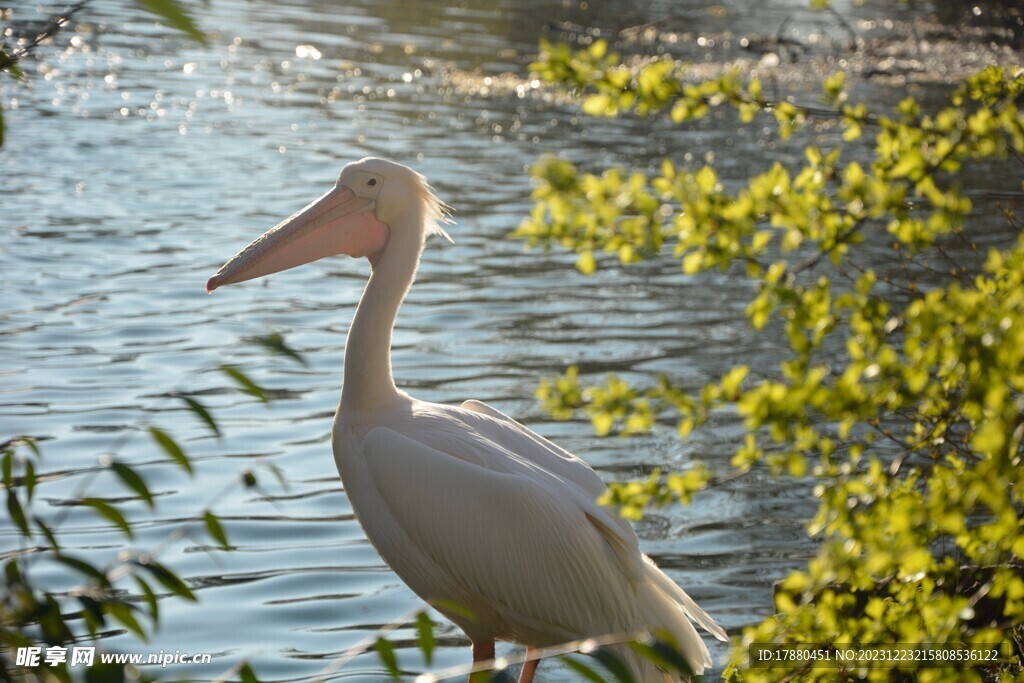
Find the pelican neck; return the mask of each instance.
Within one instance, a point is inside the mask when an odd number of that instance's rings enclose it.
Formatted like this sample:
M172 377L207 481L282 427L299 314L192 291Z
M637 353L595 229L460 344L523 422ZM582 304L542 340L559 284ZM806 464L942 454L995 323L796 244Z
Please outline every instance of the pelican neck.
M390 240L376 263L362 295L348 334L345 351L342 397L340 407L342 411L363 411L372 410L397 398L399 394L393 378L391 363L391 346L393 330L399 309L415 277L423 244L422 232L408 229L391 230Z

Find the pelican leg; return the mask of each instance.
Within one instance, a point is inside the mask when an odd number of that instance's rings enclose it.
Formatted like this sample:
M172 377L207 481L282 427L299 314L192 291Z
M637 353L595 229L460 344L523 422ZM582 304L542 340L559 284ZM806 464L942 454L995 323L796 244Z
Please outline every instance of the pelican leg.
M495 642L493 640L482 643L472 642L473 664L475 665L482 662L492 661L495 657ZM486 671L482 672L477 672L470 676L470 683L477 681L487 681L489 677Z
M495 659L495 644L493 640L482 643L473 642L472 647L474 665L479 662Z
M538 654L538 650L531 648L527 648L526 653L527 658L522 667L519 679L519 683L532 683L536 669L540 661Z

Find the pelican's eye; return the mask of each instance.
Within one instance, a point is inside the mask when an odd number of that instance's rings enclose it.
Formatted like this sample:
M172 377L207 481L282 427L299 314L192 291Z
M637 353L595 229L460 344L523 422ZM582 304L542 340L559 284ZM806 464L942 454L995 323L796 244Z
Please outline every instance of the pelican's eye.
M376 186L378 182L376 178L370 178L367 182L368 186L372 187Z

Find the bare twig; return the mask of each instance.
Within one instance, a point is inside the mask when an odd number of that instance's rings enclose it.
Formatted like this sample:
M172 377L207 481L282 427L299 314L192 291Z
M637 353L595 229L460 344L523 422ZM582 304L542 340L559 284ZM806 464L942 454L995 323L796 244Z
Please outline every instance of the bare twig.
M849 50L854 51L860 48L862 44L862 40L855 30L839 12L830 4L825 4L825 10L835 18L848 34L850 37Z
M4 50L0 49L0 71L9 71L20 61L45 42L60 32L73 16L91 2L91 0L80 0L66 10L53 16L44 28L25 45L9 53Z

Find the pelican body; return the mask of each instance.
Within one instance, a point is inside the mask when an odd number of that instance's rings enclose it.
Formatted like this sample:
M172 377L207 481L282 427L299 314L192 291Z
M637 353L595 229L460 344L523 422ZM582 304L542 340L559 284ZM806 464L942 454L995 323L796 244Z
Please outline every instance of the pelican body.
M469 400L458 407L418 401L395 387L390 364L391 337L398 310L413 281L427 235L445 234L446 208L418 173L400 164L374 157L345 165L334 188L263 235L226 263L206 284L209 291L337 254L368 258L373 270L353 319L346 343L342 397L333 423L332 444L336 464L346 492L365 533L387 564L415 593L465 631L472 642L474 661L493 659L495 639L526 645L529 651L591 637L652 631L670 635L696 675L713 663L691 619L722 640L726 634L693 600L639 550L637 536L627 521L594 502L606 489L597 474L583 461L483 402ZM622 645L617 652L639 683L672 679ZM520 681L531 681L536 662L525 663Z

